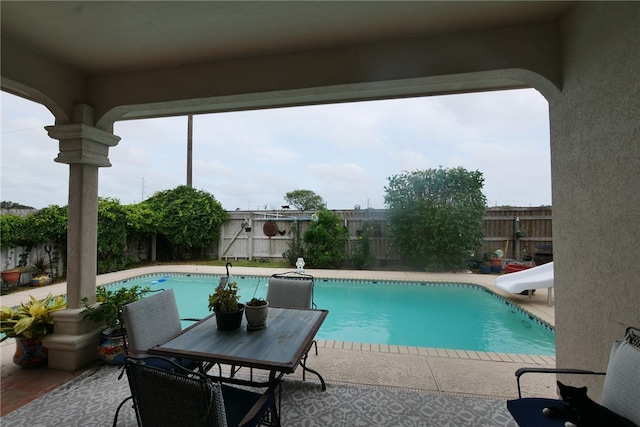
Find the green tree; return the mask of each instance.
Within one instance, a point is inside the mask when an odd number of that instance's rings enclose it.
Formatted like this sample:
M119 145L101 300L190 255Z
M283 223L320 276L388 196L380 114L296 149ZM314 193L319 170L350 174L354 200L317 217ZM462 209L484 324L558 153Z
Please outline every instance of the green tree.
M17 264L23 267L28 267L27 263L29 254L32 248L37 245L53 243L55 256L59 261L59 255L66 256L67 229L67 209L53 205L22 217L14 215L0 215L0 231L2 248L11 248L22 247L22 254L17 254L20 260Z
M99 200L98 206L97 257L97 269L99 274L120 270L126 268L128 263L128 259L126 254L127 248L127 218L126 211L117 199L107 198Z
M33 213L31 222L37 244L53 244L53 251L52 262L58 265L58 274L65 276L67 252L68 211L66 206L62 207L55 205L51 205Z
M370 221L366 221L362 224L362 228L355 243L354 252L352 256L353 266L358 269L366 269L370 267L375 260L375 258L371 251L370 237L373 231L373 226Z
M288 263L293 267L299 257L305 258L304 244L301 233L300 229L300 225L298 221L295 221L291 228L290 233L291 238L289 242L289 248L282 254L283 258L287 259Z
M171 190L159 192L144 202L152 212L156 213L155 219L158 232L164 235L173 246L175 258L203 257L206 249L219 239L221 226L230 217L212 194L183 185Z
M31 214L32 220L32 225L36 238L37 243L53 243L56 245L66 247L68 223L68 211L66 206L62 207L55 205L50 205Z
M285 194L285 200L290 204L300 210L321 210L326 208L326 204L321 196L310 190L298 189L293 191L292 191Z
M23 217L12 215L0 215L0 235L1 237L0 241L3 248L14 248L17 246L22 246L25 244L24 233L24 225L25 221Z
M306 245L305 248L306 261L310 267L319 268L336 268L341 266L345 257L345 248L348 237L348 230L342 225L342 221L340 217L334 213L327 210L320 210L317 215L317 221L312 221L309 227L305 232L303 236L303 240Z
M24 205L17 203L9 201L3 201L1 202L0 203L0 208L5 209L34 209L33 207Z
M144 203L123 206L127 216L127 223L128 235L131 236L135 235L143 237L147 237L156 232L157 230L157 226L160 222L160 217L158 213L151 208L150 204L142 202Z
M389 184L385 188L385 203L389 211L389 232L404 260L414 267L433 270L454 269L466 267L469 254L480 245L483 237L483 227L482 220L486 207L486 199L482 192L484 180L482 173L478 171L468 171L461 167L446 169L441 168L408 172L388 178Z

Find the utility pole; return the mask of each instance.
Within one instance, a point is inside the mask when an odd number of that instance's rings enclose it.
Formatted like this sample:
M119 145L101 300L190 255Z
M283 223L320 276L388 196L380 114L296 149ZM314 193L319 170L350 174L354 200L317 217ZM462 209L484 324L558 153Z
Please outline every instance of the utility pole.
M192 150L193 140L192 142L193 134L193 115L188 115L188 124L187 147L187 186L192 187Z

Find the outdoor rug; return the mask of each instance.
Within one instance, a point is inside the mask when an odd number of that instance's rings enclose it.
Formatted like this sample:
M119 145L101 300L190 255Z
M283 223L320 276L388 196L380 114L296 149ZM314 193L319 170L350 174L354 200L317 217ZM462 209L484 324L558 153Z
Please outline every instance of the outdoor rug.
M384 427L409 426L457 427L462 426L486 427L515 426L506 409L505 401L482 399L473 397L436 394L412 390L333 383L328 383L326 392L322 392L318 382L286 379L283 385L282 396L281 418L283 426L300 427L330 426L335 427L376 426ZM81 375L77 378L0 419L1 427L24 426L36 427L107 426L112 424L116 409L122 400L130 395L126 376L118 380L121 370L116 367L103 365ZM120 412L118 426L136 427L135 413L128 402Z

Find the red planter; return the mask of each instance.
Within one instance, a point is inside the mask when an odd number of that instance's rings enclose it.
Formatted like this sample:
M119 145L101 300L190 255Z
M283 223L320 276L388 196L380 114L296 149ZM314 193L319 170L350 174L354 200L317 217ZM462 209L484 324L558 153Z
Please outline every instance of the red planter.
M504 269L506 274L507 273L511 273L528 269L530 269L532 266L521 264L516 264L508 263L510 264L506 264Z
M0 274L3 282L7 283L8 284L18 284L20 280L21 272L20 270L7 270L0 272Z

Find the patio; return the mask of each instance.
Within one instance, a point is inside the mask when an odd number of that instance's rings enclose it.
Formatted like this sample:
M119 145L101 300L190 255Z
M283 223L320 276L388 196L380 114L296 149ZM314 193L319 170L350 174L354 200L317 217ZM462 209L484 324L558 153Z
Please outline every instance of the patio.
M411 347L376 345L320 340L319 354L310 356L310 366L320 371L328 383L328 393L321 393L315 381L300 382L298 372L288 377L283 390L282 418L285 425L312 425L513 425L506 415L505 400L516 395L515 370L523 366L555 366L555 358L536 356ZM12 364L13 340L7 340L2 345L2 425L23 425L26 417L41 417L42 425L59 424L61 404L67 408L65 426L82 419L82 425L97 425L109 422L120 400L128 394L127 381L117 381L118 368L96 364L85 370L71 373L48 369L22 370ZM554 308L546 305L547 293L539 289L533 297L506 294L492 286L497 276L465 274L433 274L409 272L349 271L307 270L316 277L459 282L479 284L499 293L550 324L554 324ZM162 266L112 273L98 277L98 284L108 283L136 275L158 272L181 271L221 274L223 267L183 266ZM553 397L555 393L554 376L526 380L524 386L527 393ZM272 269L249 269L234 268L233 274L269 275L277 272ZM31 294L64 293L64 283L53 287L35 288ZM21 295L2 296L2 305L13 305ZM134 425L132 412L122 418L120 425Z
M113 132L115 122L126 120L406 97L438 95L527 87L536 89L549 101L549 113L556 287L555 312L559 333L556 338L557 365L599 370L605 368L610 353L608 344L619 337L625 325L638 324L637 278L640 274L635 252L637 229L639 143L637 113L639 106L637 71L640 65L638 46L640 2L411 2L412 9L389 2L298 2L296 9L278 1L254 10L242 2L191 2L188 8L176 2L159 2L147 7L122 2L62 2L2 2L2 90L42 104L53 113L49 136L60 143L56 162L69 164L69 293L73 307L80 307L80 298L91 293L97 258L96 231L97 221L98 169L111 166L110 151L121 139ZM50 365L73 371L87 365L92 343L86 340L81 349L82 332L73 330L58 349L50 346ZM597 399L603 389L600 380L587 383ZM500 177L519 186L537 183L520 181L518 176ZM137 29L141 20L150 24L123 37L122 28ZM209 17L223 16L225 25L210 25ZM526 155L522 152L522 167L527 167ZM64 25L52 17L65 16ZM67 355L63 347L75 346Z

